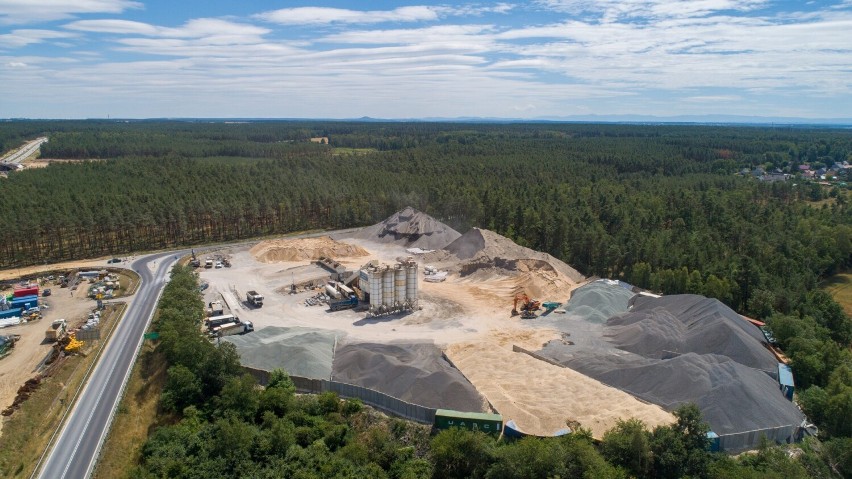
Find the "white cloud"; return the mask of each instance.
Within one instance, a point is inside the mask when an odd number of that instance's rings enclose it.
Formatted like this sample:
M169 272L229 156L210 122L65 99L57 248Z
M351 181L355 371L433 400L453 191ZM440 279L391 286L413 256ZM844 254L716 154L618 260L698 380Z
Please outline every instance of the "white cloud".
M188 38L198 38L214 36L220 37L245 38L257 39L263 35L269 33L268 29L249 24L232 22L226 20L207 18L189 20L183 26L175 28L156 26L136 21L103 19L99 20L84 20L72 22L64 26L65 28L78 31L146 36L155 37Z
M41 43L53 39L68 38L75 35L65 32L59 32L50 30L32 29L17 29L7 34L0 34L0 48L17 48L27 46L27 45Z
M76 14L95 13L121 13L128 9L142 8L142 4L136 1L126 0L0 0L0 24L17 24L50 21L71 18Z
M598 14L604 22L608 22L631 18L656 18L689 17L703 16L718 12L731 11L746 12L758 9L768 4L769 0L593 0L540 0L538 3L551 10L576 14Z
M408 22L438 20L439 16L439 8L428 6L410 6L406 7L400 7L393 10L375 11L361 11L337 8L319 7L305 7L287 8L261 13L254 17L271 22L286 25L330 24L334 23L357 24L363 24L387 22Z

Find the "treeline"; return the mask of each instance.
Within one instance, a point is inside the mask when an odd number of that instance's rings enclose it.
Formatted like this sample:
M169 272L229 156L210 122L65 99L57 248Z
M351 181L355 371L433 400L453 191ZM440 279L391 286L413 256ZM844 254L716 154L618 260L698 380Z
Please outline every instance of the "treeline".
M242 374L233 345L226 342L216 346L201 335L200 324L203 308L196 275L191 268L175 267L161 299L155 327L162 333L154 354L162 354L168 363L167 378L160 400L158 424L167 424L152 431L142 449L139 465L127 475L133 478L224 478L237 477L278 478L477 479L543 479L557 477L671 479L690 477L711 479L773 477L791 479L844 477L852 472L851 440L836 440L821 444L807 440L800 455L793 459L782 449L765 444L758 453L737 459L707 451L707 428L694 404L685 406L676 411L676 423L648 430L640 420L621 421L596 444L588 431L581 429L561 438L498 440L483 433L454 429L432 435L428 427L379 415L356 400L342 400L333 393L299 396L285 371L274 371L266 388L258 387L251 375Z

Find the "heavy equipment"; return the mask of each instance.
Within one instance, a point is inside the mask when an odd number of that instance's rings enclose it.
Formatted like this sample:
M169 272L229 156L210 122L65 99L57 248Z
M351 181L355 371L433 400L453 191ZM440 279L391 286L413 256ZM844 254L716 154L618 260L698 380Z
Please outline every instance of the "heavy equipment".
M520 293L515 296L513 305L512 316L520 314L522 319L531 319L536 317L534 312L540 309L541 305L540 301L531 299L524 293ZM519 302L521 306L519 311L518 307Z

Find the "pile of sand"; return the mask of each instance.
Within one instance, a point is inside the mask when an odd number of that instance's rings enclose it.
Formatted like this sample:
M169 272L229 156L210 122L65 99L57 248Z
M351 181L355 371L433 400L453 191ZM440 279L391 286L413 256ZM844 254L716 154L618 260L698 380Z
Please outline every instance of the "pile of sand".
M315 379L327 379L331 376L334 347L338 338L345 336L344 332L300 327L278 327L270 326L245 335L223 337L222 340L234 343L240 356L241 365L268 371L281 367L291 375Z
M357 232L353 237L359 239L367 240L380 243L392 243L414 248L419 248L427 250L433 250L443 248L461 236L460 233L432 217L411 207L406 208L392 215L380 223L363 229Z
M369 252L360 247L336 241L327 236L312 238L288 239L280 239L264 241L259 243L250 249L250 252L256 260L266 263L271 263L289 261L303 261L316 260L322 257L337 259L342 258L368 256Z
M624 392L577 372L538 360L526 354L513 352L494 341L483 341L451 345L447 351L447 356L466 376L506 420L512 419L522 431L531 434L548 436L576 421L582 426L591 429L594 437L601 438L606 431L614 426L618 419L639 418L650 427L674 422L673 416L658 406L644 403Z
M546 253L542 253L519 245L507 238L486 229L473 228L440 251L424 255L424 261L436 264L460 275L462 279L478 282L485 282L505 277L513 278L515 284L514 293L524 292L530 296L543 298L551 295L565 294L585 279L581 274L562 261Z
M441 350L431 343L397 343L387 344L365 343L353 343L339 346L335 354L332 376L333 380L365 387L384 393L407 402L427 407L449 409L472 412L481 412L486 410L485 401L463 375L442 357Z

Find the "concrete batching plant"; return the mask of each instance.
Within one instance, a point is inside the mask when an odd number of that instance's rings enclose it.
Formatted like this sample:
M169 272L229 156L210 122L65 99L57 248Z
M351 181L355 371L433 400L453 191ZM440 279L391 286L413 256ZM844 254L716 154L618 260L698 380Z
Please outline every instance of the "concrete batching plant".
M360 271L360 286L369 303L368 317L383 315L403 311L410 311L416 309L418 298L418 265L413 259L409 258L392 265L381 265L376 262L364 266Z

